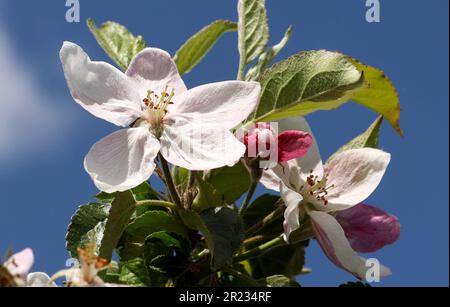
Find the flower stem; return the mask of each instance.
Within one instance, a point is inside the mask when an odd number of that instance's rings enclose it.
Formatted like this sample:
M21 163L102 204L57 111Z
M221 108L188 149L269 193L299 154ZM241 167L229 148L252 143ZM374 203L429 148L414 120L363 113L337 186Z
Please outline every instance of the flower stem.
M237 80L241 81L244 80L244 75L246 66L245 61L243 57L240 57L239 67L238 71Z
M164 157L160 154L158 154L159 159L164 175L164 180L166 184L169 191L171 197L175 205L181 208L182 207L180 198L174 184L170 170L167 162Z
M258 181L252 180L252 182L248 191L246 198L243 203L239 213L240 213L241 217L242 215L243 217L247 210L251 200L256 190L258 183Z
M239 279L246 281L250 286L255 287L261 287L262 285L256 280L245 274L230 267L227 267L223 268L223 271L229 274L234 276Z
M279 203L281 202L277 202L278 207L273 211L265 217L262 220L255 224L246 231L246 237L248 237L252 235L264 227L272 222L276 219L281 215L285 208L284 206Z
M169 209L174 210L178 209L173 203L165 201L155 200L146 200L142 201L138 201L136 204L136 206L151 206L164 207Z
M282 245L285 244L285 243L281 235L272 240L250 250L240 254L233 258L233 263L241 262L242 261L257 257L265 253L274 248Z
M245 248L248 245L253 244L258 242L263 241L266 239L266 236L262 235L258 235L254 236L244 240L242 244Z

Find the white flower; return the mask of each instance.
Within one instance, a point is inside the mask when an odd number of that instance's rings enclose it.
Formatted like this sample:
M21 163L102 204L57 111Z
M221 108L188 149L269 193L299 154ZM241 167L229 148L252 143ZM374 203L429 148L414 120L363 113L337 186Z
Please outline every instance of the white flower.
M34 255L31 249L27 248L18 253L11 256L6 262L2 264L0 262L0 287L7 286L25 286L26 282L27 275L32 266L34 262Z
M152 48L145 49L136 56L125 74L107 63L91 61L85 52L75 44L65 41L60 53L65 76L73 98L86 110L96 116L119 126L127 127L108 136L93 146L85 160L85 168L98 188L106 192L124 191L136 186L149 178L155 167L154 160L159 151L169 163L192 170L203 170L221 167L237 161L245 152L245 146L234 137L230 130L242 122L254 109L260 97L260 85L256 82L231 81L208 84L188 90L183 82L171 57L163 50Z
M324 167L322 163L316 142L307 155L299 159L279 164L274 168L265 172L262 182L266 187L280 191L286 207L284 215L285 219L285 240L288 241L291 233L300 227L299 217L305 212L310 218L316 239L327 256L334 264L348 271L359 278L363 279L367 270L365 259L360 257L352 248L341 226L334 216L336 212L348 209L361 203L372 194L380 182L390 161L390 155L380 150L370 148L354 149L342 152L333 157ZM310 129L303 119L297 119L296 121L284 122L283 125L297 125L296 129L306 131L312 134ZM390 274L390 270L382 265L380 274L381 278Z

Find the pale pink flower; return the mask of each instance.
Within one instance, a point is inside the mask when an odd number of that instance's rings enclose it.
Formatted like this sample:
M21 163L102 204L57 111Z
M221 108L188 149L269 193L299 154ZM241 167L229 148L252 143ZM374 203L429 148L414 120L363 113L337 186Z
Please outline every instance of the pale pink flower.
M85 158L85 168L98 188L106 192L123 191L135 187L150 177L155 167L155 158L159 152L170 163L192 170L204 170L217 168L236 162L245 152L245 146L236 139L230 130L240 124L254 109L260 97L260 85L256 82L231 81L208 84L188 90L180 76L174 62L168 53L160 49L150 48L145 49L136 56L125 74L105 62L93 62L78 45L65 41L60 53L65 76L73 98L86 110L96 116L119 126L128 127L114 133L95 144Z
M292 232L300 228L299 216L302 212L307 214L310 218L317 241L328 258L336 265L348 271L359 278L363 279L367 270L366 261L355 252L348 239L343 228L334 216L340 212L344 212L344 220L346 211L359 204L369 197L379 184L390 161L390 155L380 150L369 148L356 149L345 151L334 156L325 166L322 163L317 145L315 142L307 155L299 159L282 163L264 173L262 183L267 187L274 190L279 190L286 206L285 215L285 240L289 242L289 237ZM302 118L281 125L294 126L298 129L309 132L312 136L310 128ZM396 223L385 226L385 228L394 227L393 234L389 233L383 244L396 238ZM380 274L381 278L390 274L390 270L382 265ZM368 211L364 210L362 219L370 219ZM353 238L356 246L361 248L361 242ZM378 234L374 238L379 241L377 248L381 242ZM369 235L374 233L366 229L365 234ZM351 235L356 233L351 231L348 227L347 232ZM376 246L365 246L372 251Z

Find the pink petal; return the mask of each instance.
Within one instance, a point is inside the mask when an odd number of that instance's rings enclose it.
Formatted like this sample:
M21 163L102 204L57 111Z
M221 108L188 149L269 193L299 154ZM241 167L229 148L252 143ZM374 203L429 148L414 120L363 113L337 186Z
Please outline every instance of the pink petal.
M25 279L34 262L34 257L33 253L31 249L27 248L20 252L13 255L7 262L8 263L6 268L7 268L11 275L19 277Z
M369 267L366 266L366 259L359 256L352 248L346 237L343 229L334 217L327 213L318 211L312 211L308 213L311 218L314 233L319 244L326 256L337 266L349 272L359 279L364 280L366 277L366 273ZM379 275L381 278L390 275L391 273L390 269L381 265Z
M362 202L372 194L380 183L390 161L390 154L378 149L368 148L348 150L338 154L329 161L326 167L328 174L327 186L333 186L328 191L327 199L328 203L325 207L322 201L313 202L320 211L338 211L350 208Z
M312 137L306 132L300 131L290 130L281 133L278 137L278 148L279 162L284 162L302 157L307 153L313 142Z
M398 240L400 233L400 223L397 217L393 216L378 208L362 204L360 204L349 209L339 212L336 216L336 218L344 230L345 234L353 248L358 252L366 253L373 252L380 249L386 245L391 244Z

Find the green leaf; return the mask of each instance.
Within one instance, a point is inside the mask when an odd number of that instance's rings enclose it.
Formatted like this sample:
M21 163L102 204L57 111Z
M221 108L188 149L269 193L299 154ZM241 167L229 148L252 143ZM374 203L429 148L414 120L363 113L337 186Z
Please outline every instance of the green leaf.
M230 261L233 255L240 247L244 237L244 230L242 220L236 212L226 207L221 207L205 211L200 215L193 211L181 210L179 212L180 217L186 225L191 229L201 232L207 241L207 244L212 256L211 263L212 270L217 270Z
M249 70L246 75L246 80L248 81L257 80L266 69L271 63L277 55L278 55L288 42L292 33L292 25L287 30L283 38L277 45L273 46L260 55L258 62L253 65Z
M201 232L202 234L206 239L210 250L214 248L211 235L207 227L202 218L199 214L194 211L190 210L179 210L178 213L180 217L183 222L189 229Z
M269 28L267 18L267 14L265 6L265 0L239 0L238 5L238 11L239 19L238 30L239 38L238 42L241 59L241 63L246 65L258 57L266 48L269 38Z
M247 227L250 227L257 223L272 212L277 208L276 203L281 197L273 195L267 194L263 194L254 200L248 208L243 217L244 222ZM283 217L281 216L271 223L263 228L258 232L258 235L262 235L270 237L275 237L280 235L283 231Z
M148 182L145 182L132 189L131 190L132 193L137 201L148 200L157 200L158 198L158 193L152 188ZM102 202L107 203L111 203L114 199L117 193L112 193L100 192L94 197L97 199Z
M363 64L352 58L348 58L358 70L364 72L365 82L364 87L353 95L351 99L357 103L369 108L384 116L400 135L403 136L403 133L400 127L399 122L401 109L398 94L392 82L384 73L384 72L376 68Z
M155 232L164 231L176 233L185 237L187 237L187 229L179 221L176 217L169 213L162 211L155 210L151 211L148 211L141 215L137 217L134 221L130 223L126 229L126 233L133 237L134 242L142 242L150 235Z
M230 262L234 253L238 251L244 238L244 229L242 221L238 214L234 211L228 208L223 207L213 209L203 212L201 216L210 234L210 239L208 243L212 256L212 263L211 265L213 270L218 270L226 264ZM213 248L211 248L211 240Z
M100 46L103 48L110 58L114 60L121 69L125 71L128 67L135 56L147 46L141 35L136 37L128 31L126 27L117 23L109 21L102 24L100 28L97 28L93 20L88 18L87 24Z
M151 284L156 286L165 284L169 278L175 278L185 272L186 268L188 265L188 258L190 250L188 241L182 237L175 234L164 231L152 234L145 240L144 257L146 262L147 268L150 273Z
M72 217L66 236L66 247L70 254L74 258L78 258L77 248L84 248L87 241L88 233L93 230L101 224L107 219L109 210L110 210L110 205L106 204L90 203L89 204L80 206Z
M364 77L346 57L340 53L321 50L319 51L309 51L301 52L287 59L276 64L266 71L260 79L262 90L262 97L254 113L253 120L255 122L276 120L288 117L308 114L320 110L328 110L336 108L348 101L354 91L358 90L363 84Z
M201 211L211 208L218 207L223 205L223 201L220 195L213 185L205 181L200 173L196 173L196 179L198 186L198 193L195 199L194 198L193 206L196 210Z
M119 281L123 283L131 286L140 287L146 287L152 285L149 277L149 273L146 266L144 259L140 258L135 259L121 263Z
M106 222L99 252L99 256L109 261L112 259L112 254L129 222L136 208L136 202L131 191L126 191L124 192L118 192L112 203Z
M211 49L222 34L226 32L235 31L237 30L237 24L233 22L225 20L217 20L202 29L184 43L176 53L174 59L180 74L189 73L202 59Z
M265 283L267 287L300 287L300 285L295 281L283 275L275 275L267 277L261 282Z
M114 261L112 261L109 266L109 267L106 271L106 273L103 280L108 283L120 284L120 271L118 263Z
M309 241L302 242L288 245L283 245L272 249L261 256L249 260L251 270L253 278L261 278L272 275L281 274L286 276L292 278L302 273L303 268L305 261L305 247L309 244Z
M302 273L303 266L305 261L305 246L309 243L307 241L276 247L259 257L248 260L253 278L262 278L273 275L281 274L291 278ZM277 208L275 204L279 200L279 196L264 194L256 199L249 207L243 218L246 224L251 226L261 220ZM270 238L278 236L283 232L283 217L281 216L260 230L257 234ZM256 247L258 243L246 247L249 249Z
M228 204L232 204L238 200L249 188L251 183L251 179L247 169L245 167L241 161L232 167L225 167L217 169L211 170L207 177L207 181L214 187L219 195L221 200L224 200Z
M379 116L371 125L367 130L358 136L353 139L334 153L328 160L329 161L337 154L347 150L353 149L364 148L379 148L379 136L380 128L382 124L383 120L383 116Z

